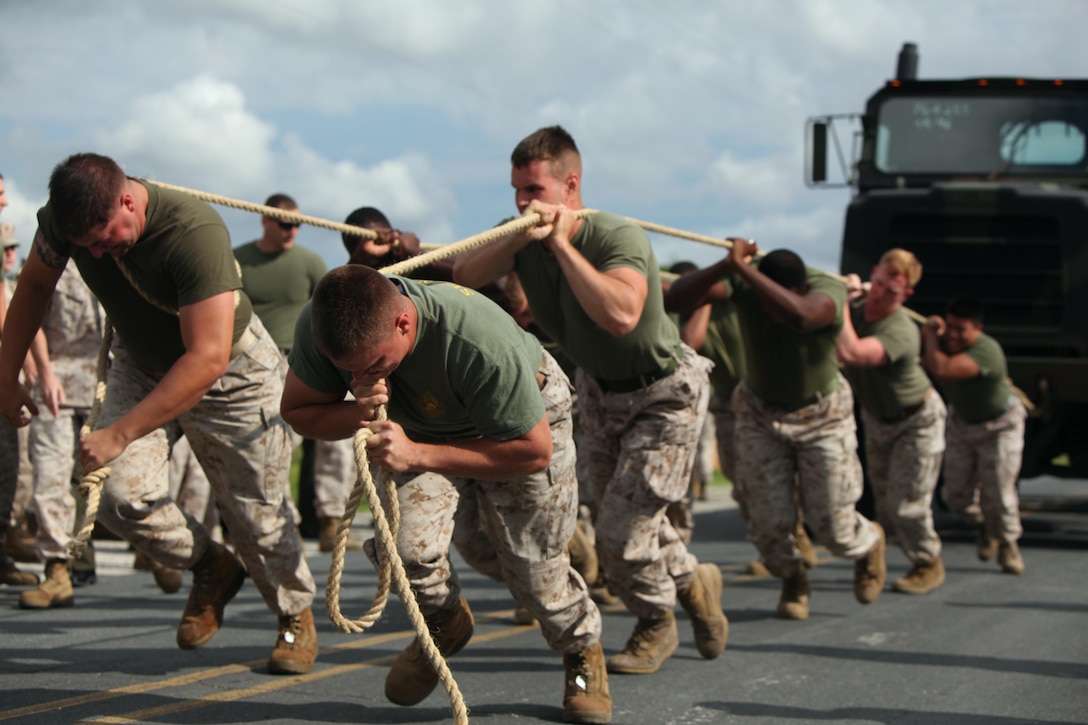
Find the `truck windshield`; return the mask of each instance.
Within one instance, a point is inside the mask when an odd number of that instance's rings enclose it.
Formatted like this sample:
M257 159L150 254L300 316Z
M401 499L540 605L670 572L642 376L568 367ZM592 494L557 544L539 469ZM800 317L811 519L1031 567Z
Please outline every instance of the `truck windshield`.
M1066 173L1082 173L1088 168L1085 133L1088 129L1088 98L1055 98L963 95L958 97L941 95L888 98L879 107L875 163L879 171L891 174L944 174L973 177L983 176L1050 175Z

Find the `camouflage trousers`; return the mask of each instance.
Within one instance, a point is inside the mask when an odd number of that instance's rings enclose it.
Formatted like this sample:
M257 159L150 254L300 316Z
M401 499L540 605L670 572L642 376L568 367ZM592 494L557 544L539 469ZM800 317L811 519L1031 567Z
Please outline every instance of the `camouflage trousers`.
M714 471L715 428L713 419L703 411L703 424L699 432L688 487L680 501L670 503L666 509L666 516L685 545L690 543L693 537L695 524L694 511L695 490L697 481L705 486L712 480Z
M631 393L605 393L593 378L579 368L577 378L586 446L584 453L597 503L596 541L600 564L612 588L632 613L641 618L659 619L675 608L677 590L690 585L697 562L665 513L670 504L681 501L689 486L698 437L705 417L710 392L707 371L711 364L684 344L682 357L675 373Z
M269 608L279 615L297 614L311 605L315 588L289 504L288 480L291 452L289 429L278 412L284 374L280 353L255 315L249 327L257 338L250 348L232 359L227 371L197 403L170 424L132 442L120 456L110 462L112 473L105 483L99 517L105 525L150 557L171 568L192 568L209 546L209 531L191 516L182 511L169 494L168 458L172 444L184 433L206 474L222 515L230 529L236 549ZM112 424L157 387L160 378L146 374L132 362L120 341L114 343L114 357L99 427Z
M582 578L571 567L567 548L574 532L578 506L571 418L570 382L554 359L545 351L542 369L546 380L541 390L552 434L553 454L548 468L538 473L499 481L453 478L432 473L395 475L400 515L397 547L421 609L425 615L453 605L461 593L459 581L448 554L451 541L468 564L489 576L505 581L516 602L534 615L550 648L563 653L580 652L600 639L601 617Z
M732 390L727 393L717 392L712 396L709 406L709 414L713 419L719 465L724 475L729 479L732 484L733 497L744 516L744 508L738 495L735 465L736 461L735 438L736 417L733 409L732 398Z
M868 475L874 491L877 519L885 529L888 542L897 544L912 564L929 563L941 554L941 542L934 528L932 509L932 500L939 475L945 444L946 408L939 395L931 388L921 408L903 420L889 423L862 409Z
M32 419L29 428L29 452L33 467L33 504L38 517L38 531L35 539L39 556L44 559L69 559L67 547L73 535L77 516L77 504L73 492L73 476L77 474L76 447L80 429L86 421L90 411L86 408L61 408L55 417L38 399L39 415Z
M348 500L357 477L357 469L353 447L353 442L351 438L334 441L316 440L314 448L314 507L317 517L331 517L339 519L344 515Z
M798 505L815 538L838 557L856 560L867 554L877 542L877 532L870 522L856 511L855 505L863 490L863 475L858 455L852 390L840 374L838 390L812 404L791 412L765 404L744 381L736 387L732 399L736 416L735 445L738 452L736 471L746 509L749 540L756 546L766 567L777 577L791 577L803 566L794 535L798 519Z
M34 475L33 505L38 518L36 542L39 557L43 559L69 559L68 544L73 536L78 514L73 485L81 472L77 459L77 444L79 433L89 414L87 408L61 408L56 417L39 401L39 415L33 418L29 427L29 449ZM182 509L204 524L210 530L219 531L218 515L207 479L192 454L186 439L182 437L175 444L170 456L170 493ZM213 532L213 538L222 541L221 532L217 537Z
M348 500L357 478L357 468L354 455L352 438L334 441L314 440L313 484L314 492L314 508L316 516L340 519L344 515ZM292 450L300 445L304 439L291 429L291 438ZM284 363L285 376L288 368L287 355L281 348L280 353ZM295 513L295 522L302 522L296 508Z
M998 541L1011 542L1018 540L1022 533L1017 486L1023 451L1026 411L1020 400L1010 395L1009 408L997 418L983 423L973 424L963 421L952 408L949 412L946 438L947 446L944 462L944 482L942 498L949 508L968 523L984 526L987 534Z
M221 543L223 539L218 507L209 480L186 437L182 436L174 444L170 452L169 467L169 489L170 495L184 512L203 524L213 540Z

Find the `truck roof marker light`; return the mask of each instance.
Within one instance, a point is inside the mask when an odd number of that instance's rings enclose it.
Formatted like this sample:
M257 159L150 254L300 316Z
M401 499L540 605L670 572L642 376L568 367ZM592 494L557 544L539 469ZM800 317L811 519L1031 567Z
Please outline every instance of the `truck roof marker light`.
M1019 86L1023 86L1027 85L1025 80L1021 78L1016 80L1016 85Z
M1060 79L1055 79L1054 81L1054 85L1057 86L1062 86L1064 82Z
M901 85L901 81L897 79L894 79L888 82L891 87L900 87Z
M980 87L981 86L984 87L989 85L989 81L986 79L979 79L978 83Z

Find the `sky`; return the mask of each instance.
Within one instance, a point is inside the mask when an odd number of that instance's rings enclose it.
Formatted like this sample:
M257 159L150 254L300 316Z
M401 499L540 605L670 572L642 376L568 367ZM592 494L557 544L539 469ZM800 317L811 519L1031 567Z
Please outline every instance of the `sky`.
M862 111L867 97L894 75L897 52L905 41L918 43L920 78L1015 76L1046 78L1088 76L1088 2L1073 0L523 0L196 0L169 3L156 0L0 0L0 166L11 203L1 219L14 224L19 241L30 242L52 167L73 152L93 151L113 157L131 174L261 204L274 191L291 194L305 213L339 222L358 206L378 206L398 229L415 231L425 243L446 244L475 234L516 213L510 181L509 154L518 141L539 127L560 124L574 136L583 156L583 201L588 206L701 234L754 237L764 249L791 247L817 268L837 270L842 221L850 190L809 189L804 183L804 127L808 116ZM684 258L706 265L722 257L720 248L651 234L656 255L663 266ZM333 266L347 261L337 232L304 226L298 239ZM260 236L256 214L219 207L236 245Z

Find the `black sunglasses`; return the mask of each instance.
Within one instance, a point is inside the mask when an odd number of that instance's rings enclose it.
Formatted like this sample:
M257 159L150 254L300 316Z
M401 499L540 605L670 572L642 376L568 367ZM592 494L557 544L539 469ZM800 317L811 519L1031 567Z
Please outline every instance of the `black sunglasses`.
M277 221L278 226L283 230L287 231L293 229L299 228L302 225L298 222Z

